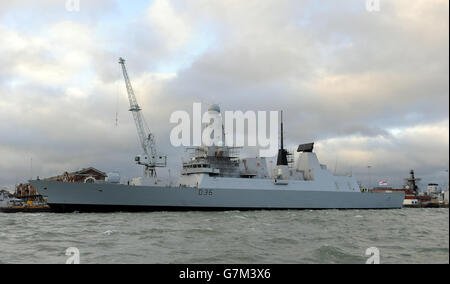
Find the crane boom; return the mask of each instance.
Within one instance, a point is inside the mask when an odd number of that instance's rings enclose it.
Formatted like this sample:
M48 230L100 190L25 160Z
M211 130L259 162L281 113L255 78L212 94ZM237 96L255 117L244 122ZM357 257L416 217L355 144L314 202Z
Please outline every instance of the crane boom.
M145 173L152 175L152 176L156 174L155 167L166 167L166 156L157 156L154 138L153 134L146 130L144 126L144 119L141 112L142 109L139 106L126 69L125 65L125 61L123 58L119 58L119 64L121 65L124 78L127 90L130 107L129 111L131 111L133 115L139 138L140 143L144 153L144 161L141 160L139 156L134 160L139 164L145 166Z

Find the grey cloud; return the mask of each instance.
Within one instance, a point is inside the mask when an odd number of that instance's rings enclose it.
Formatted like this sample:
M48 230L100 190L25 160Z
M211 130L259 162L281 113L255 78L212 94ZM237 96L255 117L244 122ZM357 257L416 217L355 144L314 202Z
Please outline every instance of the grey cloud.
M138 18L115 33L95 35L95 46L80 46L89 61L85 67L94 74L83 76L83 67L65 66L67 74L82 77L68 83L52 84L37 81L17 86L0 85L0 109L9 110L0 119L11 121L8 125L0 123L0 134L12 136L1 140L0 145L20 161L29 154L41 161L43 173L49 174L58 170L93 164L110 169L114 163L129 175L136 173L136 167L129 162L138 151L137 138L132 119L126 108L127 102L117 59L120 55L126 58L137 96L152 129L157 135L163 152L173 154L172 166L179 166L178 156L183 150L169 147L168 135L172 125L168 121L171 111L190 110L193 102L220 103L225 110L285 110L287 140L291 144L320 140L318 151L329 164L334 164L333 146L354 161L353 172L363 177L367 175L363 159L372 152L378 154L372 176L380 177L392 174L399 181L411 166L429 177L448 166L448 136L434 136L433 132L420 132L420 136L399 137L392 134L391 129L405 130L418 125L434 126L448 120L448 1L418 1L423 8L410 7L410 1L385 2L380 13L369 13L364 10L364 1L348 1L344 3L330 0L319 3L312 1L171 1L172 7L183 23L188 26L190 44L169 48L169 39L148 18L148 11L142 11ZM2 66L18 66L21 61L36 57L46 63L53 61L41 55L50 54L48 50L35 49L25 53L14 50L0 60ZM162 79L151 73L157 69L187 58L188 63L175 76ZM189 49L205 33L214 37L199 54L193 55ZM86 27L91 26L102 13L102 6L98 6L90 19L78 19L73 22ZM4 68L0 68L0 83L22 78ZM85 97L74 98L67 95L67 88L79 88ZM119 129L113 127L117 100L119 100ZM368 138L368 142L349 143L353 137ZM339 157L341 168L349 169L351 162L344 166L345 157ZM30 136L36 139L34 143L19 141ZM22 164L13 167L15 172L28 168ZM340 145L324 143L337 138ZM47 25L59 22L62 16L54 22L41 19ZM428 147L433 139L437 139L437 145ZM0 6L0 13L7 13L5 6ZM350 156L359 150L364 156ZM7 180L11 171L0 177ZM15 129L24 129L11 135Z

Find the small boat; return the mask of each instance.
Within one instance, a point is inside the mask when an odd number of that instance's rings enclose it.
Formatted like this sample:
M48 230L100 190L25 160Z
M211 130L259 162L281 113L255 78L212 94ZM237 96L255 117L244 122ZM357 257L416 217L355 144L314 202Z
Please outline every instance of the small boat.
M50 207L46 204L42 203L34 203L30 201L25 204L21 199L16 198L7 191L0 191L0 212L7 213L20 213L18 212L30 213L49 212L51 211Z

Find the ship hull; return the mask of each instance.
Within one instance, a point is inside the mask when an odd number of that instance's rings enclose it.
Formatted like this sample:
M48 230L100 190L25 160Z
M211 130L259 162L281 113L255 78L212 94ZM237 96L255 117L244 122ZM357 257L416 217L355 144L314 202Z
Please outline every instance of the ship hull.
M24 207L11 207L7 208L0 208L0 212L3 213L39 213L52 212L52 209L50 208L42 208Z
M404 193L386 193L323 191L269 189L203 188L179 187L136 186L102 183L97 184L77 183L69 183L37 180L30 183L46 198L50 207L57 212L103 212L126 211L132 212L145 211L194 211L254 210L309 209L393 209L402 208Z

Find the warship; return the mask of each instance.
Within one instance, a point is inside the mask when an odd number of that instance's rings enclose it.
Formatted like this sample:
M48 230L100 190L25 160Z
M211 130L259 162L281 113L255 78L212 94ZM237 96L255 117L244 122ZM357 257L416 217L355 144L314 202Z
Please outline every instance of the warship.
M125 67L125 61L121 57L120 61L127 89L130 106L136 125L143 153L135 158L135 162L144 167L143 177L133 179L125 184L120 183L120 176L111 173L104 181L98 181L91 177L86 178L84 183L68 182L40 179L30 181L31 185L45 197L52 210L59 212L166 211L209 210L207 211L224 210L314 209L389 209L402 208L404 193L375 193L362 190L353 176L338 176L329 171L326 166L320 163L314 151L314 143L300 144L293 154L285 149L283 139L283 119L281 119L280 145L275 168L269 170L266 157L239 158L239 148L222 145L202 146L187 148L190 157L183 162L180 177L174 182L161 178L161 172L167 170L167 157L157 154L154 136L144 128L145 122L138 104ZM212 105L208 111L214 113L220 113L220 106Z

